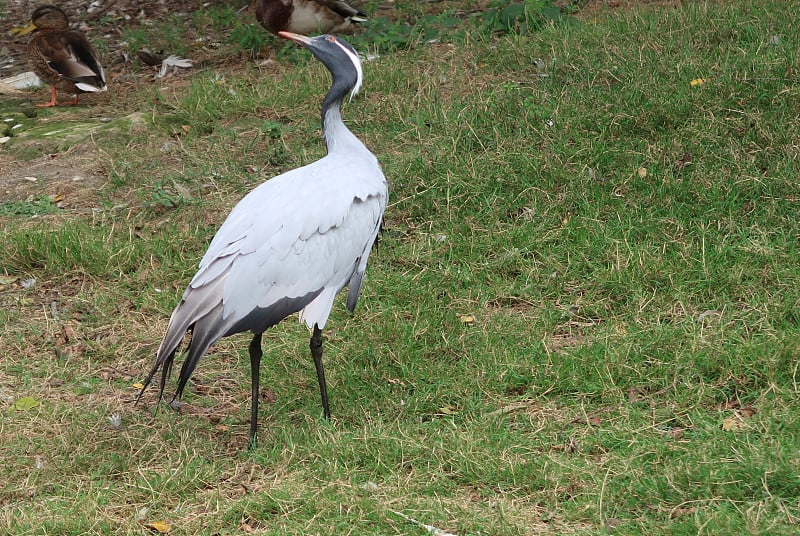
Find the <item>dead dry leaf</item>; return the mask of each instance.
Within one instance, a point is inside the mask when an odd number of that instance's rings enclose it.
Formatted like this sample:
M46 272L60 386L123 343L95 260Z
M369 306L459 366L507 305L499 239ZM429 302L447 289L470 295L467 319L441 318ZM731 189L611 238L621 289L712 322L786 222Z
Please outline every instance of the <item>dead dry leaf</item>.
M746 424L744 422L741 417L735 416L723 419L722 426L723 431L733 432L740 431L746 428Z
M675 439L675 440L679 439L684 435L685 429L685 428L676 427L671 429L668 433L668 435L671 439Z
M443 415L454 415L458 413L458 409L451 405L449 406L443 406L438 409L438 414Z
M16 276L0 275L0 285L7 285L13 283L18 280L18 277Z
M260 397L265 403L273 404L276 402L278 398L277 394L273 391L269 389L261 390Z
M171 529L170 525L163 521L152 521L154 522L143 523L144 527L152 531L156 532L160 534L164 534L168 533Z
M674 519L681 516L694 514L698 509L695 507L675 507L670 513L670 518Z
M756 412L756 410L751 406L747 406L739 408L739 413L743 418L747 419L752 417Z

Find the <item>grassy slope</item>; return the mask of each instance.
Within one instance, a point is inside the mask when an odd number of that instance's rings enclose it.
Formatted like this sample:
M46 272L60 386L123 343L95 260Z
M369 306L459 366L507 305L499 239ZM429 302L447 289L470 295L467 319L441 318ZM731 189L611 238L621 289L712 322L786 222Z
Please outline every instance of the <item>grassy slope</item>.
M124 144L105 142L112 188L103 213L2 219L8 235L0 246L0 270L39 281L33 291L3 290L0 389L8 401L32 395L40 406L1 414L0 440L7 469L0 488L0 529L20 534L142 533L139 521L166 520L176 533L425 534L390 511L395 510L457 534L618 533L792 533L798 520L797 313L798 105L798 16L774 2L645 10L527 36L418 49L367 64L365 91L344 110L353 128L379 156L393 185L387 233L372 260L364 295L354 318L338 307L328 327L326 349L334 422L322 422L305 329L290 321L269 333L262 377L261 447L252 455L244 451L249 406L246 338L222 341L200 368L186 398L189 415L161 411L154 417L130 404L132 383L146 370L171 310L215 229L235 200L265 177L319 157L317 106L327 74L313 62L272 77L253 70L219 79L210 73L172 96L142 99L155 125L132 129ZM189 127L171 154L160 149L183 124ZM120 412L124 427L116 432L105 418Z

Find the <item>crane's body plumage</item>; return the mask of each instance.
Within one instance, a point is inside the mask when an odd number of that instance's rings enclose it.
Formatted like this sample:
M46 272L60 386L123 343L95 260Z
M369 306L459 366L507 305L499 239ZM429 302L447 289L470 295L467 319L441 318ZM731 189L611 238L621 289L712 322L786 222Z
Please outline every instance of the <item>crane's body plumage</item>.
M349 285L347 306L350 311L355 307L370 252L378 234L388 198L388 186L377 159L343 123L340 114L341 101L346 92L357 88L361 80L361 68L353 50L331 41L353 66L345 77L325 61L335 78L323 105L323 128L329 153L320 160L270 179L246 195L233 209L216 234L171 318L146 385L161 366L161 394L176 352L188 330L192 336L181 370L175 397L180 397L188 380L201 358L215 341L222 337L246 331L256 334L251 347L254 405L251 427L251 444L254 440L260 354L260 334L296 311L319 340L319 355L314 354L314 337L312 345L326 416L328 411L321 357L320 330L325 326L337 293Z
M370 250L376 237L388 194L385 180L375 157L364 148L363 159L369 166L354 166L354 157L332 153L316 162L273 178L256 188L236 205L213 239L171 320L165 344L158 353L171 352L180 344L184 332L192 327L193 337L211 341L241 331L262 332L290 314L300 311L302 320L312 329L315 324L324 329L336 294L352 280L353 297L348 300L348 308L353 309ZM332 182L331 176L343 177Z

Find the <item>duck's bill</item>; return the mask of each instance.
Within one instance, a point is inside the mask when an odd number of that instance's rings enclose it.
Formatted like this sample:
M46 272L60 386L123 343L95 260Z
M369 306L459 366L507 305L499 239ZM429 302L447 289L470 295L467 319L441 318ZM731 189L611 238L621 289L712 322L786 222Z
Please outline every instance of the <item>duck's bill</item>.
M17 27L12 28L11 31L12 35L23 36L32 32L38 28L31 21L27 26Z

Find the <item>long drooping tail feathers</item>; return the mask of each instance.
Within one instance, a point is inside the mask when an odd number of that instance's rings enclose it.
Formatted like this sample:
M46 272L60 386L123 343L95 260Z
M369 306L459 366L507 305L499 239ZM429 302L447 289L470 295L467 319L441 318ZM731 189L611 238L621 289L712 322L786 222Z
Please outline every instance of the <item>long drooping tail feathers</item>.
M224 334L216 330L203 329L209 325L214 327L219 315L218 311L214 310L199 321L186 327L181 323L171 323L159 350L154 364L144 381L136 400L137 403L160 368L161 372L158 401L162 400L167 380L170 376L176 354L184 335L187 331L191 332L191 337L181 369L177 388L172 401L180 398L187 383L200 360L212 344Z

